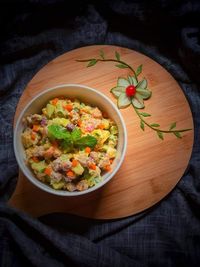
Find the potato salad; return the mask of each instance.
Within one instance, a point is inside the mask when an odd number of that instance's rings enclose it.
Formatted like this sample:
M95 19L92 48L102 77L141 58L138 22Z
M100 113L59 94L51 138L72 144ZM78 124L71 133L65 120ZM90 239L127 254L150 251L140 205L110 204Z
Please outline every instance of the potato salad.
M117 153L118 133L118 129L116 123L112 120L101 110L97 107L84 103L77 99L71 99L64 97L57 97L50 100L42 110L40 114L31 114L24 118L24 129L22 135L22 142L25 149L26 157L26 162L34 173L37 179L57 190L78 191L82 191L94 186L103 181L103 175L107 172L112 172L112 163L115 158Z

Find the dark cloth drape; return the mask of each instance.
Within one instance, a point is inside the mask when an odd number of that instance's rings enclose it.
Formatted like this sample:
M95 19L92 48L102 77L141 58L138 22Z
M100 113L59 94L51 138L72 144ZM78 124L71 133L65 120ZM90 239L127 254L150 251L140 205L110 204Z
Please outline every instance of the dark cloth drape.
M133 1L129 0L105 1L80 1L74 0L70 2L62 0L31 0L27 1L1 1L0 6L0 266L82 266L159 266L200 266L200 118L199 114L200 100L200 1L175 1L171 0L155 1ZM6 203L15 188L18 174L18 168L13 151L13 143L12 124L15 111L18 101L25 87L35 73L47 63L59 55L75 48L93 44L109 44L127 47L145 54L164 66L179 83L189 102L193 116L195 128L195 137L193 151L188 167L180 181L171 193L156 205L142 213L122 219L106 221L92 220L66 214L51 214L35 219L28 215L9 207Z

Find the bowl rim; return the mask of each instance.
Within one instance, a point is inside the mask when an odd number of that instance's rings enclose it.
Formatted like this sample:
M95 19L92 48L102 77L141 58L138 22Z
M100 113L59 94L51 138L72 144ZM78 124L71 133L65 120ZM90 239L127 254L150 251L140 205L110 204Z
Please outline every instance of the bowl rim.
M90 87L85 85L73 83L64 83L59 85L48 88L43 90L39 93L34 96L24 107L21 111L17 119L16 123L14 127L14 135L13 139L14 153L19 167L22 172L30 182L40 189L49 193L52 194L59 196L75 196L87 194L96 190L102 187L112 179L119 169L122 164L123 161L126 153L127 143L127 131L125 123L123 118L119 110L113 102L104 94L96 89ZM59 88L63 88L64 87L73 87L84 88L96 94L97 94L105 100L113 107L116 112L118 116L123 130L124 140L120 159L117 165L113 171L111 173L109 177L108 177L98 184L86 190L82 191L76 191L72 192L61 190L56 190L45 184L39 181L34 177L30 177L27 171L28 166L25 165L25 169L20 160L19 154L17 152L17 130L26 111L38 97L43 96L43 95L55 90ZM23 160L25 159L20 159Z

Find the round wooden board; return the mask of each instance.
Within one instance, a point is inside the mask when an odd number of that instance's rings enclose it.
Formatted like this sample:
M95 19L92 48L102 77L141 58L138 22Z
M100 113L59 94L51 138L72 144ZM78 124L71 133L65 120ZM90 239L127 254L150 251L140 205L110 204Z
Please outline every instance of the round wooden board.
M182 139L178 139L171 134L166 134L164 141L160 140L154 131L146 128L144 132L139 128L139 120L133 109L130 107L121 111L127 127L128 135L128 145L125 159L120 169L113 179L100 189L96 191L86 195L75 197L59 197L42 191L29 182L29 180L20 172L16 189L9 202L10 205L26 212L33 216L39 216L54 212L63 212L70 213L92 218L105 219L119 218L135 214L144 210L152 206L166 196L175 186L182 176L188 164L191 155L193 143L193 131L185 132ZM71 51L60 56L50 62L39 71L29 83L20 99L16 112L15 118L15 122L20 112L28 101L39 92L47 88L66 83L77 83L86 85L97 89L109 97L116 103L116 101L111 95L109 91L112 87L116 86L117 78L121 76L125 77L131 72L126 69L120 69L114 66L113 62L100 62L95 66L87 68L85 63L77 62L76 59L81 59L98 57L100 49L103 49L107 58L113 58L116 50L120 53L122 59L135 68L143 63L143 71L140 78L144 77L148 80L149 88L153 93L151 99L144 102L146 106L145 111L153 115L147 119L149 122L160 123L161 127L167 129L172 122L177 121L178 128L193 128L193 120L189 105L181 89L178 84L170 74L161 66L150 58L132 50L120 47L112 46L88 46Z

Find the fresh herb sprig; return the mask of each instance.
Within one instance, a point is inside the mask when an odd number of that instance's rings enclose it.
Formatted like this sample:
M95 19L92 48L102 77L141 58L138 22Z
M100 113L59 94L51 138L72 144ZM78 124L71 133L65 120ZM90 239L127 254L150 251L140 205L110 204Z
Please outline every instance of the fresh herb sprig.
M53 124L48 126L48 133L49 137L54 139L61 140L61 144L65 147L76 147L80 148L89 147L93 148L97 143L97 139L94 136L90 135L82 136L82 133L80 129L79 128L75 128L72 132L70 132L65 128L59 125Z
M123 78L118 78L117 86L111 89L110 91L118 100L118 108L125 108L132 105L136 113L140 120L140 128L144 131L146 126L152 130L156 132L157 136L162 140L164 140L164 134L172 134L178 138L182 138L181 133L192 130L191 128L183 129L176 129L176 121L170 124L169 130L164 130L160 128L160 124L156 123L149 123L143 118L152 116L151 114L144 112L139 112L139 109L144 109L144 100L148 99L152 96L152 92L147 88L147 81L144 77L140 82L138 77L142 72L142 65L139 65L135 71L131 66L124 61L122 61L119 52L115 51L115 58L106 58L103 50L100 50L99 54L100 58L94 58L78 60L76 61L81 62L88 62L87 67L91 67L95 65L99 62L116 62L116 67L124 69L126 68L132 71L133 75L132 78L129 74L127 79Z
M145 125L155 131L156 131L157 134L159 138L163 140L164 138L164 133L169 133L173 134L178 138L182 138L181 133L184 132L191 130L192 129L176 129L176 122L171 123L169 127L169 130L163 130L159 128L161 126L157 123L148 123L145 119L144 121L144 117L149 117L152 115L144 112L139 112L138 109L133 106L133 109L134 108L136 113L140 119L140 127L144 132L145 128Z
M100 58L95 58L79 60L75 60L78 62L89 62L87 66L87 67L91 67L95 65L99 62L115 62L119 64L114 65L117 67L123 69L127 68L131 70L133 73L136 80L137 81L138 81L137 77L142 71L142 65L139 66L136 71L128 64L125 62L121 60L120 54L116 51L115 54L115 59L107 58L105 58L105 55L103 50L100 50L99 54L100 56Z

